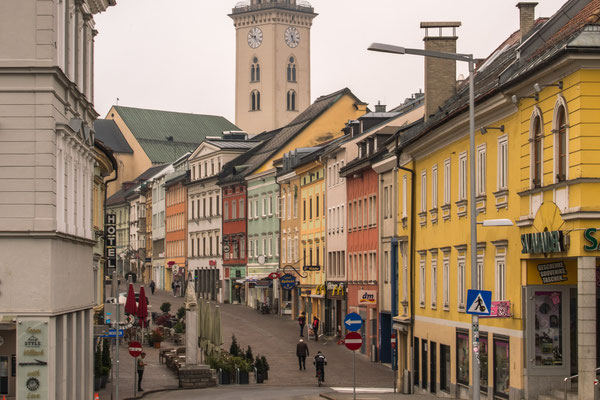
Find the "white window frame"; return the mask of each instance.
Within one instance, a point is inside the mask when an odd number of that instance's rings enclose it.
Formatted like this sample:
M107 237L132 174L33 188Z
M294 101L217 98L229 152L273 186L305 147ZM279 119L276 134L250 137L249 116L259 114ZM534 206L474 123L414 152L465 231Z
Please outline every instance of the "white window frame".
M450 260L448 256L444 255L443 262L443 308L448 309L450 305L450 286L449 282L450 278Z
M467 153L466 151L459 154L459 163L458 196L458 200L467 200L468 190L467 186L468 178L468 174Z
M561 106L564 107L565 117L564 122L566 126L565 131L566 138L565 161L566 166L564 180L568 180L569 176L569 132L570 134L569 117L567 103L563 96L559 95L555 104L553 115L553 129L552 131L554 135L554 163L553 161L554 168L553 172L554 178L554 182L558 184L559 180L558 174L560 167L559 142L560 139L558 121L558 112Z
M430 265L431 275L431 280L430 278L431 284L430 290L431 298L431 308L437 308L437 282L438 276L437 278L438 273L437 266L437 255L433 254Z
M266 195L262 195L261 201L262 203L262 212L261 214L264 219L266 217L267 209L267 205L266 203L267 199Z
M485 251L482 249L483 250L478 250L477 259L477 289L480 290L484 290L485 288ZM480 252L481 251L481 254L479 254Z
M508 187L508 135L503 135L498 138L498 154L497 177L497 190L506 190Z
M495 259L495 289L494 294L497 301L507 300L506 287L506 248L502 248L503 252L502 253L498 252L501 249L497 249L497 252Z
M270 193L268 199L268 215L271 216L273 215L273 195L274 194Z
M443 205L447 205L451 203L451 161L448 157L448 159L444 160L444 200Z
M427 173L424 169L421 173L421 212L426 212L427 210Z
M425 256L421 256L420 259L420 306L424 308L425 306L425 299L426 283L425 278L426 280L426 260Z
M438 168L437 164L432 167L432 176L431 180L432 190L432 209L437 209L438 207Z
M457 267L457 306L460 311L465 311L465 305L466 301L465 297L466 287L466 261L464 255L460 255L458 258Z
M403 175L402 184L402 218L406 218L407 216L407 175Z
M478 145L476 150L477 154L476 179L476 192L477 196L482 196L486 194L486 184L487 164L487 160L486 143Z

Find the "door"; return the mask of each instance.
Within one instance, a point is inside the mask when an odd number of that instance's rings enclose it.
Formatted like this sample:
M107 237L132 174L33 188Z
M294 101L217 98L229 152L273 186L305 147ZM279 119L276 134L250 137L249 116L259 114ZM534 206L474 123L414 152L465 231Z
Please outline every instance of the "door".
M450 346L442 344L440 346L440 387L441 391L450 392L451 360L451 355Z
M381 325L380 330L380 341L381 339L380 348L380 361L383 363L391 363L391 315L386 313L380 313L380 321Z
M415 386L419 387L419 348L420 350L419 343L419 338L415 337L414 336L413 357L413 373L414 379L413 381Z
M494 334L494 342L493 346L494 358L494 396L509 399L510 378L510 366L509 357L510 351L508 338L499 338Z
M428 386L428 343L424 338L421 342L421 364L422 368L421 387L426 390L427 390Z
M0 356L0 394L7 395L9 390L8 384L9 376L9 360L8 356Z
M430 393L436 393L437 362L437 342L430 342L430 383L431 381L430 388Z

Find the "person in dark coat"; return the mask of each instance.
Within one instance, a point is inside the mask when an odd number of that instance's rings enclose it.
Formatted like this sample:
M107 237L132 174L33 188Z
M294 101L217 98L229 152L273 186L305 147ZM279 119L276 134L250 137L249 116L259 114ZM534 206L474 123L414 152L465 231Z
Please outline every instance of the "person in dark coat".
M314 335L315 341L318 341L318 330L320 321L319 320L315 315L313 318L312 327Z
M155 282L152 279L149 285L151 290L152 295L154 294L156 286Z
M304 369L305 370L306 369L305 364L306 357L309 356L309 351L308 347L306 343L304 343L303 339L299 339L299 343L297 345L297 349L296 351L299 363L299 368L300 370Z
M303 337L303 330L306 323L306 313L304 312L302 312L298 319L299 324L300 328L300 337Z

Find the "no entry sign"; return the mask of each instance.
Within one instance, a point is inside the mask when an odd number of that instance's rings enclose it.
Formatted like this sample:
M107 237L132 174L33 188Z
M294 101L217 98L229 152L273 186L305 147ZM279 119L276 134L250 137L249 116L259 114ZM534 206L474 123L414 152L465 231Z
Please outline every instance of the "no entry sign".
M363 341L362 342L362 337L359 333L355 332L351 332L346 335L346 336L344 340L345 346L349 349L354 351L360 349L362 345Z
M128 349L129 350L129 354L133 357L139 357L141 354L143 349L141 344L138 342L137 342L133 341L135 342L130 342Z

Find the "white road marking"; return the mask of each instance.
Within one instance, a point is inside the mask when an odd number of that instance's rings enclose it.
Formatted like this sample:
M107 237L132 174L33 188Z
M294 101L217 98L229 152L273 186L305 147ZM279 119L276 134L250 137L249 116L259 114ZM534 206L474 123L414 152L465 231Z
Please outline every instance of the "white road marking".
M358 388L357 386L356 391L358 393L393 393L395 389L391 388L366 388L362 387ZM344 393L352 393L354 388L350 387L332 387L331 389L337 392Z

